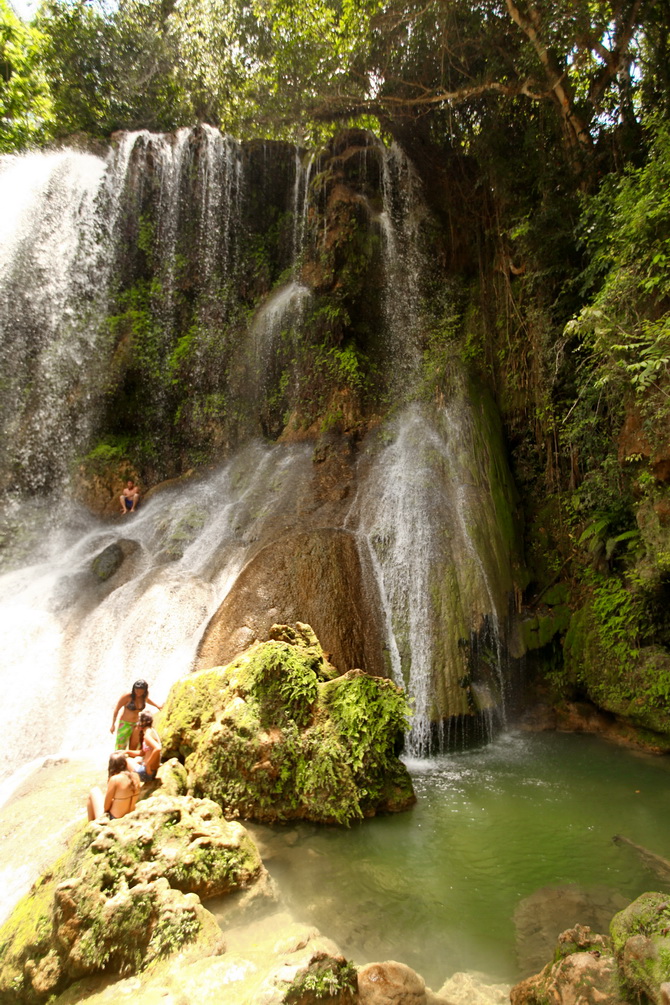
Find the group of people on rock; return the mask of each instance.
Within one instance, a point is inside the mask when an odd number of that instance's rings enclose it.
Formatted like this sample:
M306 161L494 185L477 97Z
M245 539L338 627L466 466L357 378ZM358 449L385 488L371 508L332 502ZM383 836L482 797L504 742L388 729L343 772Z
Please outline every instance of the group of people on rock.
M149 688L146 681L137 679L129 693L122 695L115 708L110 733L116 731L115 751L109 757L107 790L104 795L99 787L94 787L88 796L87 807L89 821L107 814L113 820L124 816L135 808L141 784L153 781L161 761L161 740L153 726L153 715L145 709L148 704L161 709L149 696Z

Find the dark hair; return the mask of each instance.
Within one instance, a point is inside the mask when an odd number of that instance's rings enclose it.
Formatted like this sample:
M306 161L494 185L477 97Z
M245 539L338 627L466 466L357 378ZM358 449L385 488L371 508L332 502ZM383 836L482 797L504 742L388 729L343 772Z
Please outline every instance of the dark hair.
M138 690L143 689L148 696L149 687L146 681L142 679L138 679L140 680L135 681L132 687L131 692L134 698L135 691Z
M139 723L140 727L147 728L153 726L153 714L149 712L142 711L139 716Z
M116 751L110 755L108 765L108 777L118 774L128 769L127 757L125 753L118 751Z

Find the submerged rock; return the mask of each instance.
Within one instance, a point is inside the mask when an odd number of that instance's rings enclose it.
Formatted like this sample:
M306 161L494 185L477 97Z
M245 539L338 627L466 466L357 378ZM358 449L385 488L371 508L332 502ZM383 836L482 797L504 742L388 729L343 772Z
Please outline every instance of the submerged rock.
M164 956L190 947L196 957L215 954L223 949L220 930L213 916L201 906L199 896L216 896L251 884L265 873L253 841L241 825L224 821L220 808L208 800L159 795L142 802L134 812L119 820L101 819L85 826L65 856L49 872L43 875L0 930L0 1001L20 1005L41 1001L87 975L98 973L133 973Z
M343 824L381 812L403 811L416 801L409 774L394 752L397 739L407 723L409 711L404 692L389 680L352 669L341 676L328 662L311 627L298 623L296 628L274 625L269 642L257 643L227 666L200 671L174 684L159 720L165 757L177 757L185 763L190 794L216 799L228 817L240 817L265 822L306 819L318 822Z

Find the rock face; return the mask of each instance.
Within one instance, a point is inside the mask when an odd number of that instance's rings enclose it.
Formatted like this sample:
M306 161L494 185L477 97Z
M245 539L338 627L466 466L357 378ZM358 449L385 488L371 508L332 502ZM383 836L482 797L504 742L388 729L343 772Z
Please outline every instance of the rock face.
M175 683L158 722L165 756L185 761L189 793L217 800L227 817L240 817L265 822L299 819L342 824L381 812L403 811L416 801L408 772L393 750L410 712L403 692L392 681L352 670L340 676L326 659L311 626L298 623L296 628L274 625L269 642L255 644L228 666L199 671Z
M591 932L590 928L579 926L566 931L559 936L555 957L556 962L549 963L538 975L529 978L512 988L510 998L512 1005L625 1005L627 999L622 996L617 965L607 938Z
M387 669L383 657L384 639L378 617L379 603L370 593L373 577L364 573L354 535L342 529L327 528L287 535L262 549L248 564L210 622L199 649L198 668L225 665L258 638L265 638L273 624L280 620L292 624L300 617L310 622L335 665L342 667L360 667L377 676L387 676Z
M121 974L139 971L153 961L190 946L200 957L222 951L221 933L212 915L202 907L198 895L213 897L253 883L264 871L254 843L241 825L224 821L220 808L208 800L159 795L142 802L134 812L116 822L104 818L86 826L63 858L37 882L0 931L0 1001L20 1005L42 1001L79 978L102 971Z

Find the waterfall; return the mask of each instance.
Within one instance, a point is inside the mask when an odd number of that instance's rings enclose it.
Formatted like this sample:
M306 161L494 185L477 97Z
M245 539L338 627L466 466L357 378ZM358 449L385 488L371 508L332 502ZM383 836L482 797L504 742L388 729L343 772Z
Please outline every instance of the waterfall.
M461 396L455 403L434 412L415 403L404 410L389 431L393 440L370 461L348 518L348 525L356 527L363 547L369 550L386 618L391 673L397 683L406 685L414 704L414 718L406 749L413 755L424 756L436 746L449 746L448 730L456 717L477 714L485 736L492 733L494 709L499 716L504 714L504 683L501 670L500 612L511 583L511 568L505 568L505 544L501 539L493 499L495 486L482 453L482 443L470 407ZM491 628L496 656L481 678L469 665L470 639Z
M421 227L427 213L420 182L412 163L394 142L390 148L381 145L381 180L383 207L379 220L383 239L384 275L383 308L390 352L395 367L407 372L415 369L420 360L416 332L421 307L421 282L426 270L421 241Z
M334 216L371 231L360 243L363 278L378 262L377 244L382 236L382 323L377 279L368 318L370 347L386 346L399 385L418 374L425 209L415 171L399 149L371 142L347 179L339 162L329 177L321 159L282 144L239 143L206 125L169 135L129 132L103 158L73 151L0 158L0 486L7 498L0 535L0 639L5 655L0 676L8 698L6 771L42 754L108 746L111 709L136 676L148 678L158 698L191 666L206 625L256 551L299 529L347 529L357 533L366 580L387 632L388 672L409 688L416 712L408 749L422 755L474 718L490 736L504 711L505 602L512 585L512 537L496 508L507 491L490 455L503 453L500 444L463 388L441 406L412 403L365 437L356 467L346 452L329 454L330 442L271 446L250 439L261 428L280 436L305 348L317 340L340 293L338 263L320 271L318 201L332 183ZM140 459L152 483L217 456L224 465L156 493L131 517L99 520L71 500L67 486L73 467L89 464L93 445L112 454L109 494L118 475L116 456ZM349 231L343 226L333 247L343 257ZM137 453L113 452L124 437ZM318 416L320 386L314 387L314 416ZM350 338L344 322L336 337Z
M111 231L115 223L121 180L113 164L92 155L70 151L55 153L5 157L0 161L0 371L3 377L0 404L0 488L5 490L20 485L29 491L40 491L66 483L70 457L85 441L104 380L105 333L99 323L104 311L109 270ZM98 213L101 202L105 205L105 216Z
M290 515L296 491L309 471L309 447L269 447L253 441L220 470L207 478L159 493L132 516L108 526L73 506L63 524L50 534L48 553L42 562L0 575L0 645L4 654L0 674L6 709L4 732L7 747L0 780L25 761L47 754L110 748L110 718L117 699L139 676L149 680L155 700L163 700L172 682L190 668L206 623L226 595L269 522ZM100 579L96 558L115 548L121 563L108 579Z
M251 326L254 366L254 382L257 390L268 392L273 382L279 381L281 374L280 360L290 351L292 342L296 339L295 332L300 328L305 308L311 296L310 289L292 279L287 285L277 288L257 312ZM282 337L288 343L282 347Z

